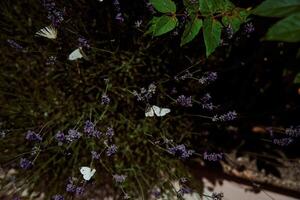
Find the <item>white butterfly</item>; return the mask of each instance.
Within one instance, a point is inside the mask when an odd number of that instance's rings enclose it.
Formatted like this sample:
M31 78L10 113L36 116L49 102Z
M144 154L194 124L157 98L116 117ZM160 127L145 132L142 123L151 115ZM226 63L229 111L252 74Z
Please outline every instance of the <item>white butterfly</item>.
M145 116L148 117L153 117L155 115L159 117L165 116L166 114L170 113L171 110L168 108L161 108L155 105L153 105L153 106L147 109L145 113Z
M84 166L80 168L80 171L83 176L84 180L85 180L89 181L94 174L95 174L96 170L97 169L92 169L89 167Z
M68 60L75 60L85 57L83 58L87 59L87 57L83 51L81 47L80 47L75 50L68 56Z
M36 35L48 38L49 39L53 39L53 40L57 38L57 29L51 25L50 26L43 28L37 32L36 31Z

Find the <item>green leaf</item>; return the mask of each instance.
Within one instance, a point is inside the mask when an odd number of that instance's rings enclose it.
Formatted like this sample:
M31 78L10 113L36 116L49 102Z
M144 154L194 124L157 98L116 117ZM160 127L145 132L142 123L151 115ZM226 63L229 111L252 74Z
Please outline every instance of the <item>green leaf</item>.
M150 2L156 10L162 13L175 13L176 11L176 6L174 2L170 0L150 0Z
M241 25L242 24L246 22L247 22L247 18L249 14L250 13L246 12L248 11L243 9L232 13L232 15L228 16L223 16L222 21L222 23L226 26L230 25L233 29L233 31L234 33L238 31Z
M160 17L153 17L153 18L150 22L151 25L147 33L151 33L155 36L158 36L166 33L172 30L177 26L178 20L176 17L166 16L168 15L164 15Z
M300 84L300 73L298 73L295 77L293 83L296 84Z
M228 0L199 0L199 9L202 15L212 15L219 12L225 12L230 10L236 7Z
M300 40L300 13L298 13L285 18L281 20L272 26L268 31L266 37L267 40L271 40L289 42L299 42Z
M200 18L199 20L196 15L185 25L185 29L181 38L181 43L180 45L182 46L187 43L191 41L196 37L200 30L203 24L203 22Z
M287 16L294 13L299 12L300 12L300 0L266 0L257 7L254 9L252 13L257 15L269 17L282 17Z
M189 14L189 15L193 15L197 13L199 9L199 2L197 1L187 0L183 0L183 3L186 9Z
M219 46L221 37L222 26L220 22L216 20L211 18L206 18L203 23L204 35L204 40L206 48L206 55L207 57Z

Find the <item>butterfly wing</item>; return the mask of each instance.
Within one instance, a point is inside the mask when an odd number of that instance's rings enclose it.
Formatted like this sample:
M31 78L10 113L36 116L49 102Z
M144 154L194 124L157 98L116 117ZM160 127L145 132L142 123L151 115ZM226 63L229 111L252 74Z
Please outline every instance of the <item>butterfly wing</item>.
M157 106L153 105L152 108L153 109L156 116L160 117L164 116L170 112L171 110L168 108L161 108Z
M81 166L80 171L83 176L84 180L85 180L89 181L94 174L95 174L96 170L97 169L93 169L93 170L89 167L82 167Z
M154 115L154 109L153 111L152 107L148 107L146 110L145 115L145 117L153 117Z
M69 56L68 59L71 60L76 60L82 58L83 56L81 52L80 48L78 48L72 52Z

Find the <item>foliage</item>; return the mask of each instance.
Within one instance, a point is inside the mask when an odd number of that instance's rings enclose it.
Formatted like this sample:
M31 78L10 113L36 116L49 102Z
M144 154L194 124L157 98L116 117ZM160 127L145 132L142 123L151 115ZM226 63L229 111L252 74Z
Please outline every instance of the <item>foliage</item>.
M285 1L277 0L267 0L255 8L252 13L260 16L271 17L285 17L279 21L272 26L268 31L265 38L267 40L271 40L289 42L300 42L300 13L299 15L300 7L300 0L283 0Z
M148 33L152 33L155 37L170 32L178 26L178 16L183 16L188 19L185 23L185 27L181 37L180 47L190 42L199 34L202 27L203 27L203 36L206 48L206 56L208 57L220 45L221 37L221 33L223 26L232 27L234 33L238 31L241 24L247 21L248 12L246 9L238 8L228 0L214 0L210 1L204 0L183 0L184 8L187 13L176 13L176 8L175 3L170 0L155 1L153 0L152 3L155 9L159 12L165 14L159 18L154 16L150 22L150 25ZM158 23L158 19L161 19L160 23Z

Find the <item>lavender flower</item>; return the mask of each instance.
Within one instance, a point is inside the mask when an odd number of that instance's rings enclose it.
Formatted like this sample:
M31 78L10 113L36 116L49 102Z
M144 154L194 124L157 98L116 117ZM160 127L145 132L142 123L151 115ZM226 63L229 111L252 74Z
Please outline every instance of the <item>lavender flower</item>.
M104 105L108 105L110 102L110 98L105 94L103 94L101 98L101 104Z
M189 158L195 151L194 150L190 150L186 149L185 145L183 144L179 144L181 145L176 145L178 146L168 148L168 152L173 155L178 156L183 159Z
M84 130L84 132L90 135L91 134L95 131L95 127L94 123L89 120L88 119L85 123Z
M97 160L101 159L100 158L100 154L95 151L91 151L92 157L92 159Z
M114 145L112 145L108 147L107 148L106 152L107 156L110 156L116 153L117 151L117 146L113 144Z
M113 128L109 127L108 126L106 133L106 137L107 135L109 139L112 139L113 135L114 137L114 132Z
M134 90L133 93L134 96L136 96L138 101L149 101L151 97L152 99L153 94L155 94L156 90L156 85L152 83L148 86L148 87L147 91L144 87L140 89L140 93L138 93L138 92Z
M142 24L143 21L141 20L136 20L138 21L134 21L136 22L134 23L136 28L139 28Z
M85 191L83 187L76 187L76 189L75 194L78 195L82 195L84 192Z
M41 142L42 140L42 136L41 138L40 134L38 134L30 130L27 132L25 139L26 137L26 140L38 142Z
M288 137L288 138L277 139L273 139L273 143L280 146L287 146L293 142L294 140L293 139Z
M113 174L113 179L114 179L116 183L123 183L125 180L127 176L125 175L121 175L115 174L114 176Z
M255 30L254 26L252 22L247 23L244 27L244 30L246 34L249 34L255 31Z
M89 49L91 47L87 39L83 37L79 37L78 39L79 47L84 47Z
M184 107L192 107L192 97L190 96L186 97L185 95L180 95L176 100L176 102L180 105Z
M75 193L76 191L76 187L73 183L72 181L69 181L67 185L66 186L66 191L70 193Z
M47 65L54 65L56 62L56 56L51 56L47 59L46 64Z
M56 27L61 24L64 19L64 13L56 8L56 5L54 1L52 0L44 0L43 3L43 4L45 8L48 12L48 19L52 22L52 26L53 25Z
M154 187L151 191L151 195L152 195L156 198L160 198L161 196L161 190L160 189L155 187L155 189Z
M13 48L17 50L21 50L20 51L24 49L23 47L13 40L7 39L8 44Z
M78 131L74 129L70 129L68 132L68 135L66 135L66 139L68 142L72 142L80 138L81 136L81 135Z
M198 83L204 84L208 84L215 81L217 78L217 73L215 72L209 72L207 73L198 80L200 82Z
M217 122L215 121L220 121L222 122L235 120L237 117L237 113L234 111L229 111L228 113L221 115L217 116L219 115L215 115L212 119L212 121Z
M58 194L57 194L53 196L52 195L52 200L64 200L64 197L62 195Z
M37 146L34 146L31 150L31 155L36 155L40 150L41 149Z
M177 192L178 195L182 197L186 194L188 194L192 192L192 191L189 187L185 186L182 186Z
M210 153L204 152L204 160L213 161L218 161L223 159L223 153Z
M24 169L28 169L32 167L33 165L33 163L29 160L25 158L21 158L20 160L20 164L19 162L21 168Z
M234 34L234 32L232 27L230 24L224 28L224 31L226 39L230 39L228 40L232 39L232 38Z
M115 18L118 22L123 23L125 19L124 18L121 12L117 13L117 15L115 17Z
M295 127L295 129L292 125L291 127L285 129L285 134L291 137L299 137L300 135L300 126Z
M55 136L55 138L57 141L62 143L63 142L66 140L66 137L64 133L60 131L58 131Z

